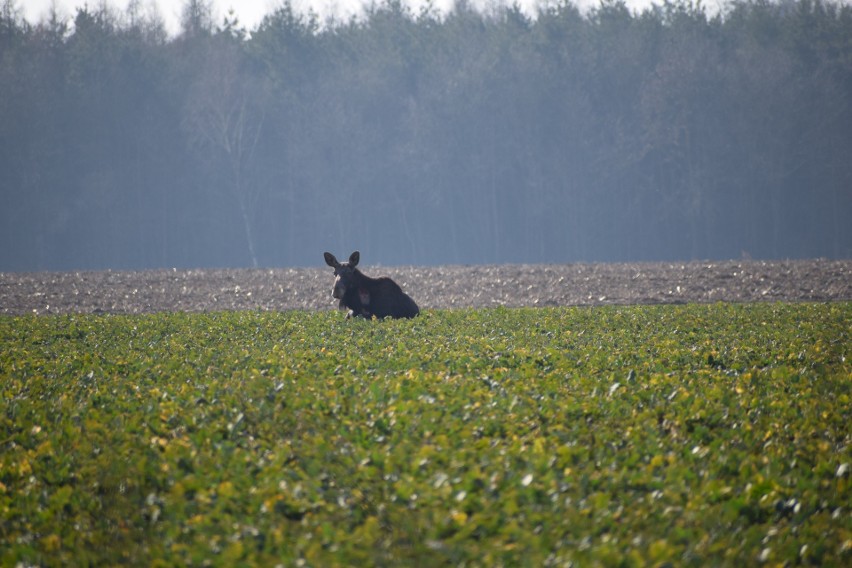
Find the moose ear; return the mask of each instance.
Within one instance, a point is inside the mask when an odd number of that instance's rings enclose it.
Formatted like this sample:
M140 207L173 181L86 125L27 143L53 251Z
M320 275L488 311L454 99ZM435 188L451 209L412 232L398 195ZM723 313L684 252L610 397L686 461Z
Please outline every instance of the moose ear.
M349 260L349 266L354 268L358 263L360 259L360 255L359 251L355 251L350 255Z
M340 265L339 264L339 263L334 255L329 252L325 252L324 255L325 262L330 266L335 268Z

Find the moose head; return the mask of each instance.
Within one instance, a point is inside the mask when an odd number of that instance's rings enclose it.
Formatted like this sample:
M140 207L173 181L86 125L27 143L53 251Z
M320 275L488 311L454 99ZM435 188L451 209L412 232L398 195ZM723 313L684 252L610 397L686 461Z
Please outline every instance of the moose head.
M334 269L335 280L332 292L332 296L337 299L342 299L348 289L353 288L356 284L357 277L355 268L360 260L360 255L359 251L355 251L350 256L348 262L340 263L333 254L325 251L324 256L326 263Z

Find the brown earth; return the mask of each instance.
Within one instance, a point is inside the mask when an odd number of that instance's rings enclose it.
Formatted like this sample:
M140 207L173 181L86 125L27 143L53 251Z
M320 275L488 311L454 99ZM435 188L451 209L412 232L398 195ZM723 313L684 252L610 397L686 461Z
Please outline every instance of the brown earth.
M576 305L794 301L852 301L852 260L798 260L773 262L749 261L540 265L498 265L414 267L364 267L365 274L372 276L387 275L393 277L424 309L463 307L571 306ZM0 314L93 313L142 313L164 311L271 310L308 310L335 309L336 301L331 297L332 273L327 268L166 270L46 273L0 273Z

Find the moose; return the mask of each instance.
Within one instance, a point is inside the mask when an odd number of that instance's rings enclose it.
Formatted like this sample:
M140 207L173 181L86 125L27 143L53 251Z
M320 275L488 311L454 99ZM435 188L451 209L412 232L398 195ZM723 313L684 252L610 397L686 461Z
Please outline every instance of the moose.
M398 284L388 277L372 278L365 275L356 268L360 258L359 250L350 255L348 262L340 263L332 253L325 252L324 257L327 264L334 269L335 280L331 296L339 300L339 309L349 309L346 319L359 316L368 319L373 317L412 318L419 314L419 308L411 297L404 293Z

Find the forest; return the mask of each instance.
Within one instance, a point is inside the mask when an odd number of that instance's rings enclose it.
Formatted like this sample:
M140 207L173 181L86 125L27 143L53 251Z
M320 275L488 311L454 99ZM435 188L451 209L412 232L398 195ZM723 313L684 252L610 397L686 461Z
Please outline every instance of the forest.
M322 19L283 0L252 30L229 15L217 20L205 0L185 0L180 33L167 35L161 19L142 10L138 0L121 12L102 2L63 19L54 11L36 24L23 20L16 0L1 0L0 9L0 271L130 270L153 268L320 266L326 249L344 258L359 248L364 264L566 263L747 258L850 258L852 247L852 6L837 0L734 0L711 12L698 1L667 0L639 12L613 0L582 11L569 0L542 3L534 15L504 2L482 9L460 0L450 9L412 8L399 0L380 0L356 18Z

